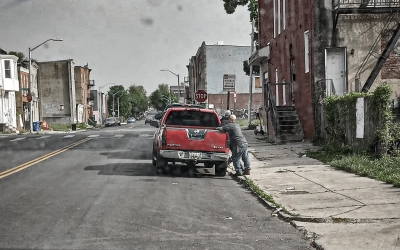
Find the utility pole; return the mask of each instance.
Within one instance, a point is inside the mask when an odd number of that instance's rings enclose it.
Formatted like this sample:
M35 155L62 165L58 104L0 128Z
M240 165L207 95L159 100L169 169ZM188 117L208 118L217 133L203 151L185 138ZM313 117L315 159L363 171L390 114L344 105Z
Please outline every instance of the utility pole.
M249 97L248 114L248 126L252 125L251 124L251 120L252 102L252 97L253 79L253 67L254 66L250 65L250 71L249 88ZM252 25L251 42L251 56L254 50L254 20L252 20Z

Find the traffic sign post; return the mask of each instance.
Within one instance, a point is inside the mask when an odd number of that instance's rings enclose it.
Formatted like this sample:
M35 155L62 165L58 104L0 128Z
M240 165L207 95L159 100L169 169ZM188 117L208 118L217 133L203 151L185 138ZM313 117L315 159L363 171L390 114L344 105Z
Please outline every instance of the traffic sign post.
M230 110L229 103L230 105L230 92L234 92L235 90L235 82L236 76L233 74L224 74L223 77L223 91L227 92L227 110Z
M197 90L195 93L195 99L197 102L204 103L207 99L207 92L203 90Z

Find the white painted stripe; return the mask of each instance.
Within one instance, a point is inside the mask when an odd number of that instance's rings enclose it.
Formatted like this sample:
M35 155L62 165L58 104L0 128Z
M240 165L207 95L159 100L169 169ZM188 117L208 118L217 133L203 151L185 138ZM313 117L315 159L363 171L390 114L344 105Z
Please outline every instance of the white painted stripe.
M71 138L76 136L74 135L67 135L62 138Z
M115 138L120 138L124 136L124 134L118 134L116 135L112 136Z
M147 134L140 134L139 137L149 137L153 135Z
M22 138L17 138L9 141L17 141L25 139L27 137L20 137Z
M99 135L89 135L88 138L92 138L99 137Z
M49 135L45 136L42 136L38 138L35 139L42 139L52 137Z

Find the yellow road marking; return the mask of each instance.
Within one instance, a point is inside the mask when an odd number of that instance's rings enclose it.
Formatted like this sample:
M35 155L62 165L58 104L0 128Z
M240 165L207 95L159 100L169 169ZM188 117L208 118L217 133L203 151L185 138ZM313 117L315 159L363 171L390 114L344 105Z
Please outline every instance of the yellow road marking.
M72 148L85 142L90 140L90 138L86 138L84 139L69 145L57 150L37 158L20 165L0 173L0 179L4 178L8 176L16 173L32 166L36 164L52 157L68 150Z

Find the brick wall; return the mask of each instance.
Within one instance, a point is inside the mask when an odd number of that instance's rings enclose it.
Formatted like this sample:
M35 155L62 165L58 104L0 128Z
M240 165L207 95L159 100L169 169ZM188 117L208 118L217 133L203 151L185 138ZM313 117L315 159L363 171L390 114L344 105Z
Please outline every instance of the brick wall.
M381 71L381 79L400 79L400 43L398 42L394 50L387 59ZM381 50L383 53L383 51L386 47L388 42L393 34L393 32L390 32L382 34L381 41Z
M225 110L227 107L227 94L209 94L208 97L208 103L210 104L214 104L214 108L217 109ZM231 93L230 96L230 101L229 108L232 109L248 109L249 95L250 94L237 94L237 100L236 104L234 104L234 100L233 93ZM252 103L253 109L257 109L258 105L262 105L262 93L257 93L252 95L253 98Z

